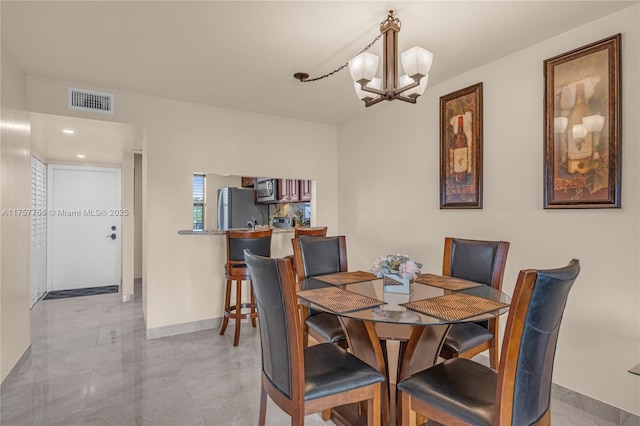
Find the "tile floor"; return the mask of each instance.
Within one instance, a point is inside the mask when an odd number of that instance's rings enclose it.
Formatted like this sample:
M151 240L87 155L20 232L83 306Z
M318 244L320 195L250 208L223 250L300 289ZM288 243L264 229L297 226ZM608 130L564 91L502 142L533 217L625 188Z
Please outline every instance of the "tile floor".
M4 426L57 425L105 425L114 426L137 425L217 425L234 426L257 425L260 374L259 333L247 325L243 330L239 348L232 347L233 332L220 337L217 329L146 341L141 301L122 303L119 293L38 302L31 311L32 346L30 356L3 382L0 403L0 424ZM552 425L557 426L613 425L554 399L552 407ZM289 425L289 417L269 400L267 425ZM317 414L306 417L306 425L328 425Z

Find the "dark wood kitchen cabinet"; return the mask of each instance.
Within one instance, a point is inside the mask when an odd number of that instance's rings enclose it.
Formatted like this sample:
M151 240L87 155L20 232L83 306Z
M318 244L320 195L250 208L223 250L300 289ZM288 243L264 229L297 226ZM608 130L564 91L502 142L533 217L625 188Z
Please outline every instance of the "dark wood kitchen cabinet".
M241 177L241 185L242 187L253 188L255 185L255 178L251 177Z
M299 180L299 200L302 201L311 201L311 180Z
M300 196L298 180L292 179L278 179L279 201L281 203L300 202Z

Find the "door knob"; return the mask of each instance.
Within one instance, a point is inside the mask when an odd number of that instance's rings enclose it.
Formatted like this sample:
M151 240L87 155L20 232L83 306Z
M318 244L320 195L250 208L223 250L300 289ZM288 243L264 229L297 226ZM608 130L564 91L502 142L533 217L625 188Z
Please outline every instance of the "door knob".
M114 233L111 234L106 236L107 238L111 238L113 240L117 239L116 238L116 234Z

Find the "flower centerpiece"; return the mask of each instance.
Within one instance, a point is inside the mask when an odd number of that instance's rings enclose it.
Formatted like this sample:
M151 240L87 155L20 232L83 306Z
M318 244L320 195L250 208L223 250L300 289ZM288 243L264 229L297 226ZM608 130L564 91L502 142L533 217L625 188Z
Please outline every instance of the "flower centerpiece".
M419 275L422 264L413 260L406 255L402 254L391 255L383 256L375 260L374 265L371 271L379 278L383 278L385 291L408 293L410 290L410 282Z

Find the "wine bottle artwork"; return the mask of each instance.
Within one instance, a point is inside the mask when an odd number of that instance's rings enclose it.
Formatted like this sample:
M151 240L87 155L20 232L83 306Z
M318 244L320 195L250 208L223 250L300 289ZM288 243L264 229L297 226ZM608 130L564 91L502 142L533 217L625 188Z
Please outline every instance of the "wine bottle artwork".
M441 97L440 102L440 142L440 183L441 187L440 208L482 208L482 82Z
M583 46L545 60L544 115L545 138L544 143L544 192L543 205L545 209L583 208L621 208L621 169L622 152L620 142L621 128L621 77L620 73L621 33L612 36Z
M460 115L457 121L457 130L453 152L453 168L455 181L459 184L465 182L467 177L467 170L469 165L468 158L468 144L466 135L464 131L464 116Z
M575 87L576 94L575 103L568 116L567 154L568 152L567 171L571 174L584 174L590 170L593 151L592 132L588 132L583 123L583 118L591 115L590 109L585 99L584 83L578 83Z

